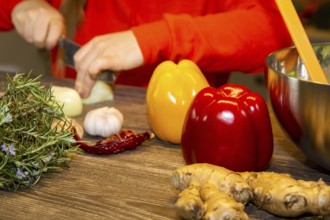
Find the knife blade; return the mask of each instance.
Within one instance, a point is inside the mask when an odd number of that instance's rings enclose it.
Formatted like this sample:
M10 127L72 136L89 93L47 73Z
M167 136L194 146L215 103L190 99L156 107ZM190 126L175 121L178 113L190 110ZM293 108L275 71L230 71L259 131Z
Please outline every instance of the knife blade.
M62 49L64 53L64 60L66 64L67 65L72 68L75 69L74 65L74 61L73 57L75 53L79 50L81 46L70 40L66 38L61 38L58 45L60 49ZM98 80L101 80L109 83L114 84L114 83L116 79L116 73L112 71L108 70L104 70L99 73Z

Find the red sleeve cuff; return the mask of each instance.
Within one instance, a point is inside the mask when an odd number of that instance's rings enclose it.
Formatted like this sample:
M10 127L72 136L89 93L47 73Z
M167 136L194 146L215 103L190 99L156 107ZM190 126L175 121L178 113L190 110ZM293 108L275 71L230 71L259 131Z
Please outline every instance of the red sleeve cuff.
M171 48L171 41L172 37L167 23L163 20L154 22L137 26L132 28L132 30L135 35L142 52L144 59L145 64L149 64L157 62L166 59L166 58L170 52Z

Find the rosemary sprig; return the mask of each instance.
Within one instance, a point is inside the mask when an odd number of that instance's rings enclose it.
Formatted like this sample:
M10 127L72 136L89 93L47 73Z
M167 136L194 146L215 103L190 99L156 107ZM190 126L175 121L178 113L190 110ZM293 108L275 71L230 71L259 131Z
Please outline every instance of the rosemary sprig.
M63 106L56 101L51 91L51 87L47 89L40 82L41 75L35 78L30 77L31 74L18 73L12 78L7 75L7 84L4 95L0 99L0 188L15 191L21 186L28 187L35 185L46 172L53 170L60 170L64 163L71 158L67 155L71 152L76 152L77 148L74 141L74 133L68 128L70 124L63 112ZM62 124L60 129L52 124Z

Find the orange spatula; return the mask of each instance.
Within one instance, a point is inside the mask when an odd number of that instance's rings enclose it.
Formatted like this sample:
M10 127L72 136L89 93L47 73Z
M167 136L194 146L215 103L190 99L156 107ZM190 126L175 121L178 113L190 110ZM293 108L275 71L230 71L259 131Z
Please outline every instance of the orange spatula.
M326 78L317 58L307 35L299 18L295 8L291 0L275 0L278 7L291 36L299 54L308 72L310 79L315 82L324 83L328 84L327 78Z

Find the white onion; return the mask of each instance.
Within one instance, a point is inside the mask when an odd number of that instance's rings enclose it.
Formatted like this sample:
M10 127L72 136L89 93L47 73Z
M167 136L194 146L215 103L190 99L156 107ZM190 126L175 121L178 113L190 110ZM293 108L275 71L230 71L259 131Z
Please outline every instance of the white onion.
M105 101L109 101L113 100L114 96L112 89L108 84L102 81L98 80L94 85L91 91L91 92L90 96L84 99L82 99L83 104L93 104Z
M74 117L79 115L82 114L83 108L83 106L81 98L77 91L73 89L68 87L52 86L53 95L54 95L56 101L60 102L58 103L63 103L63 110L64 114L68 117Z

